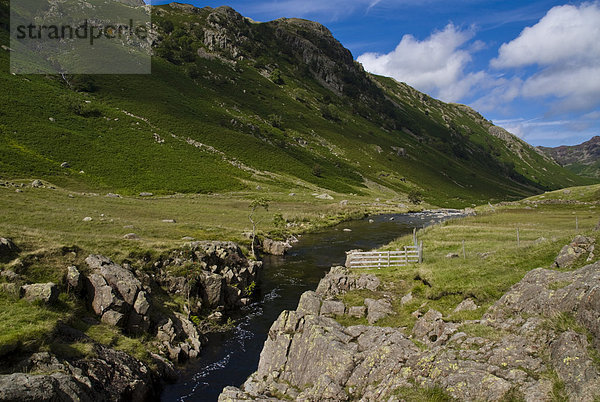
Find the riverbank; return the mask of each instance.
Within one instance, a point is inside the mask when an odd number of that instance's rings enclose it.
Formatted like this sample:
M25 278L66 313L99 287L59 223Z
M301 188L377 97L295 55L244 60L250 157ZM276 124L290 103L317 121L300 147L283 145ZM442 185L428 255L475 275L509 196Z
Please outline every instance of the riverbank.
M600 394L600 335L597 325L600 314L596 288L599 270L595 248L600 236L593 230L598 222L598 199L593 197L595 189L571 189L513 203L479 208L477 216L430 227L418 234L425 245L425 263L407 268L347 272L343 269L333 269L320 284L316 292L304 293L296 311L285 311L271 327L258 369L240 389L226 388L220 400L266 397L282 400L297 398L343 400L364 398L377 399L423 400L429 398L475 400L532 400L555 399L592 400ZM411 236L392 243L387 249L412 242Z
M71 389L71 395L97 397L104 395L109 383L87 379L103 377L89 367L122 376L121 386L114 387L114 396L135 394L135 398L142 399L156 393L164 379L173 380L175 366L199 354L206 342L206 334L231 328L233 323L227 317L234 311L252 303L260 270L254 261L245 261L248 253L249 206L256 195L240 194L224 196L182 196L156 197L145 194L138 197L122 197L116 194L77 193L38 182L0 188L3 213L0 222L3 238L8 238L12 248L0 256L0 303L2 307L0 330L0 352L3 362L0 372L4 375L25 370L40 373L57 371L64 374L65 378L36 377L38 385L58 390ZM256 211L260 233L275 237L314 231L382 209L395 210L407 207L391 202L370 202L366 196L349 200L319 200L311 194L297 195L275 194L269 202L269 208ZM242 250L224 252L236 256L233 261L194 248L195 238L234 238L241 241ZM118 279L95 270L104 264L139 284L132 296L120 287ZM51 297L31 296L31 302L21 298L30 289L48 289ZM141 371L129 372L119 363L123 358L131 359L126 365L139 366ZM103 255L97 259L104 262L94 268L88 264L89 255ZM99 356L115 370L94 363ZM135 384L148 383L141 391ZM3 377L4 381L13 382L13 378ZM218 251L220 242L212 242Z
M413 228L422 226L424 221L430 226L430 219L422 220L423 214L409 214L407 215L380 215L347 222L325 230L303 236L285 256L264 256L264 264L260 274L257 290L258 301L244 308L244 315L231 331L212 335L198 362L192 362L182 373L181 377L175 384L167 386L161 399L166 402L188 400L215 401L224 387L231 385L241 385L258 366L259 356L271 326L282 311L295 308L302 293L308 290L314 290L319 282L332 265L343 264L346 258L346 251L358 248L367 250L380 247L400 236L412 232ZM441 219L442 214L433 214L426 215L432 219Z

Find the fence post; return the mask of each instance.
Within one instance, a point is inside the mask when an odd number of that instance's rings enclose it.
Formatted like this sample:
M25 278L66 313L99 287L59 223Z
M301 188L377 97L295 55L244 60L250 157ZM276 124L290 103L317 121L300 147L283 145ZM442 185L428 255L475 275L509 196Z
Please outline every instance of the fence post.
M391 251L388 251L387 254L387 263L388 269L391 265Z
M419 263L422 263L423 261L423 241L420 241L419 250Z
M462 240L462 245L463 259L466 259L465 242L465 240Z

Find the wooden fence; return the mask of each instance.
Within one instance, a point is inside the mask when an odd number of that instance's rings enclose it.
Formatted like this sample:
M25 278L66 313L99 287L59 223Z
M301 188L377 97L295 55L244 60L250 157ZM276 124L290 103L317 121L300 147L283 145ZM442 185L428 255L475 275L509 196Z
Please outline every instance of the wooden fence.
M423 259L422 242L420 246L405 246L403 250L391 251L359 252L352 252L347 255L347 264L348 268L374 268L399 267L406 266L411 263L421 263Z

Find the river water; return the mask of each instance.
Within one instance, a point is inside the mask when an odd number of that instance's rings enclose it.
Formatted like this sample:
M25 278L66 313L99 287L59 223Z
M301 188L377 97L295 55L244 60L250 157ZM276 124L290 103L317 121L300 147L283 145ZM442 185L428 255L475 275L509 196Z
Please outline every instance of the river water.
M266 256L257 289L259 301L245 308L235 328L228 332L209 335L209 343L204 347L200 358L186 366L177 383L167 386L161 396L161 400L166 402L179 401L216 401L223 388L230 385L239 386L257 369L260 353L270 328L282 311L295 309L302 293L308 290L315 290L320 280L333 265L344 265L346 251L354 249L362 249L366 251L386 244L398 237L412 232L414 227L419 228L447 218L446 214L430 213L416 213L418 214L382 215L345 223L318 233L304 235L289 253L284 257Z

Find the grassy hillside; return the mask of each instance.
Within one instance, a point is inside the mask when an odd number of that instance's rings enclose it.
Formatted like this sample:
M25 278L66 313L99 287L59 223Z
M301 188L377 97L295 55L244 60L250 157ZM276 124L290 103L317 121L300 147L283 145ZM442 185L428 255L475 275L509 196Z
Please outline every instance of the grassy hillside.
M364 195L380 192L394 197L422 193L429 203L445 206L465 206L494 200L513 199L556 188L586 183L509 135L505 137L490 134L491 124L465 106L444 104L393 80L367 75L325 27L309 21L284 19L262 24L251 22L228 8L213 9L170 5L154 7L154 19L159 31L151 75L91 76L19 76L0 74L4 100L0 113L0 179L41 178L74 190L110 191L125 194L217 193L265 188L283 191L290 188ZM8 44L6 0L2 1L0 42ZM0 50L0 63L4 71L8 70L10 51ZM64 162L70 163L68 168L59 167Z

